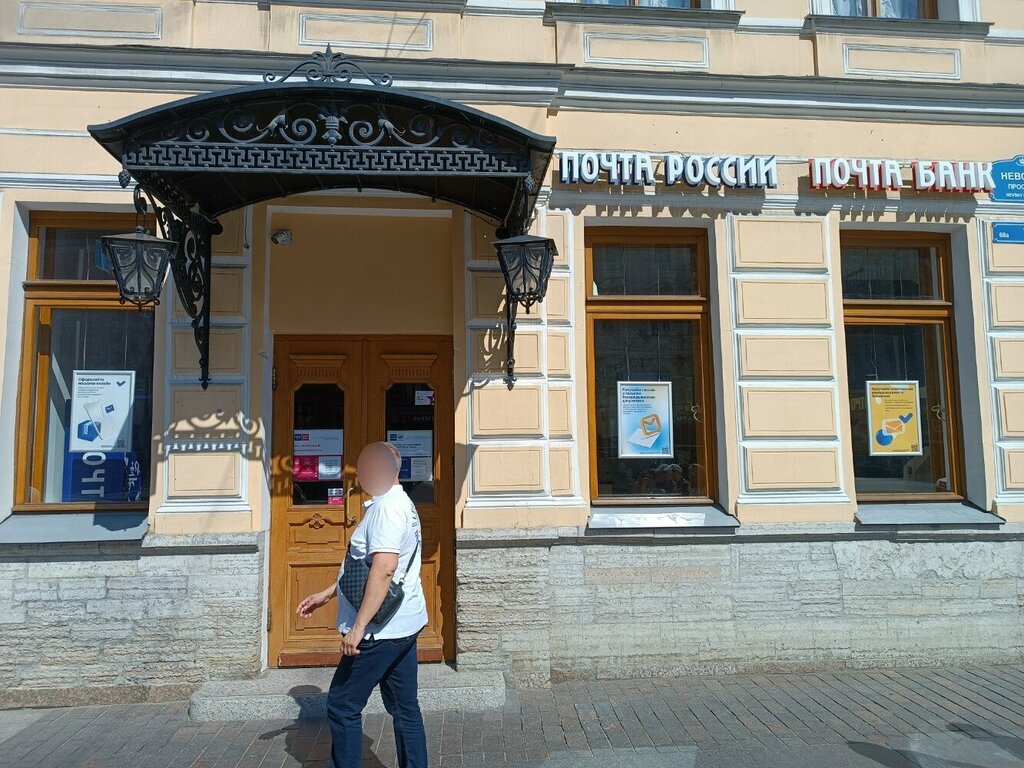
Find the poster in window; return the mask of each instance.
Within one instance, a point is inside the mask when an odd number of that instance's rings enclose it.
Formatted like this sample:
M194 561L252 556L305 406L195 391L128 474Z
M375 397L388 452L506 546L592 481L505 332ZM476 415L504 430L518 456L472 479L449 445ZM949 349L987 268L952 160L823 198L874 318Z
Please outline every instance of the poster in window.
M867 413L869 430L869 456L923 456L919 381L867 381L866 386Z
M295 481L311 481L338 480L342 478L343 429L305 429L293 431L293 472Z
M401 455L402 463L399 475L399 480L412 482L423 481L428 481L432 479L433 460L433 430L428 430L387 431L387 441L396 447Z
M619 381L618 386L617 408L618 412L618 458L673 458L672 413L672 382L644 381Z
M74 370L73 375L70 408L70 437L68 450L72 453L86 453L129 452L132 448L132 411L135 394L135 371Z

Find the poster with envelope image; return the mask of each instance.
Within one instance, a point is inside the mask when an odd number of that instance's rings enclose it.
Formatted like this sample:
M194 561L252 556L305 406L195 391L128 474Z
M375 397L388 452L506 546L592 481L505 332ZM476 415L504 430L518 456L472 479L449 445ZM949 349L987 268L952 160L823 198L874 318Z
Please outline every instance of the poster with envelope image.
M670 458L674 457L672 427L672 395L671 382L655 382L619 381L618 386L618 458Z
M869 456L917 456L923 454L919 385L919 381L867 381L866 386L866 396L869 433Z
M132 410L134 402L135 371L83 370L73 370L70 410L70 436L68 450L72 453L100 452L127 452L132 450Z

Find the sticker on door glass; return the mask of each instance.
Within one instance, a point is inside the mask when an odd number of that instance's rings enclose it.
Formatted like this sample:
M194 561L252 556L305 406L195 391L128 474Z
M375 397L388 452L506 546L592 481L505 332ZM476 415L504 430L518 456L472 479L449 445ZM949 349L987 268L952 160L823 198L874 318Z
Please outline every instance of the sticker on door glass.
M430 390L417 390L415 393L415 398L414 402L416 406L430 406L434 405L434 391Z
M329 505L343 505L345 500L344 488L328 488L327 493L327 500Z
M293 436L293 465L294 479L300 481L339 480L342 475L343 429L308 429L306 430L295 430Z
M433 456L433 430L406 430L404 431L388 431L387 440L397 448L402 458L402 465L398 478L403 481L426 481L432 479Z
M919 456L923 455L921 422L919 416L919 381L867 381L866 385L867 391L867 412L870 432L869 441L869 455Z

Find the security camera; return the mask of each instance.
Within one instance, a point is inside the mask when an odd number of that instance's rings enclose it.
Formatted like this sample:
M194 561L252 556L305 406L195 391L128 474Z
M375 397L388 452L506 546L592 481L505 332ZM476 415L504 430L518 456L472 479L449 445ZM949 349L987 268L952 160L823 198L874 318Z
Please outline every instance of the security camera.
M289 245L292 241L292 231L287 229L282 229L274 232L271 236L271 241L277 245Z

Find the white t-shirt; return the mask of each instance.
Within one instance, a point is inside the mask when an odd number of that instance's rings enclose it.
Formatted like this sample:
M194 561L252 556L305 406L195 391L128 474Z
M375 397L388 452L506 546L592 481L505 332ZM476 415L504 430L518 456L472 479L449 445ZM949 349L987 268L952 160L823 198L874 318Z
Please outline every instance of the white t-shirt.
M404 599L396 614L384 628L374 634L375 639L403 638L414 634L427 624L428 619L420 574L422 547L422 537L420 521L413 503L400 484L394 485L384 494L374 497L368 502L364 516L350 538L352 558L365 558L372 563L372 554L383 552L399 554L399 564L391 580L398 583L408 571L403 585ZM348 634L356 618L356 610L339 591L337 625L340 632ZM340 579L344 566L343 562L338 574Z

